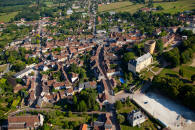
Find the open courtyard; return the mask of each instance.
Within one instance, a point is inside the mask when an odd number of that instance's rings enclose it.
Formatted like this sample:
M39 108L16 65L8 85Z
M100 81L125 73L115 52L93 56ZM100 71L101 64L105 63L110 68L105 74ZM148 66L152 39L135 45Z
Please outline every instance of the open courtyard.
M171 128L172 129L187 129L185 130L195 129L195 113L187 108L179 104L178 104L167 98L157 94L155 93L149 92L146 94L137 94L133 96L133 98L139 105L156 118L160 120L165 125Z

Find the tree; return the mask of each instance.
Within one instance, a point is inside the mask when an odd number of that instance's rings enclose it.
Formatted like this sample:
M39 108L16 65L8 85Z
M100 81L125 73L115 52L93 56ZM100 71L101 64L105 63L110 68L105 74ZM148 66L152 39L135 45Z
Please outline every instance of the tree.
M87 111L87 106L84 100L80 101L82 102L79 102L77 110L81 112L83 112Z
M73 98L73 102L76 106L77 102L77 98L74 94Z
M68 117L72 117L72 112L70 111L68 111Z
M118 110L122 108L122 104L121 101L116 101L116 105L115 103L116 106L117 111Z
M11 69L16 71L17 72L18 72L24 69L26 65L25 64L25 63L19 60L17 60L13 65Z
M167 61L168 62L170 62L173 67L175 67L179 65L180 65L180 58L179 49L178 48L174 48L173 50L166 52L163 54L165 58Z
M180 76L184 76L184 72L183 68L180 68L179 73Z
M162 40L157 40L156 45L156 51L161 54L163 51L163 47L164 49L163 44Z
M131 60L134 59L135 55L133 52L129 52L125 53L123 58L125 62L126 63L127 63Z
M164 8L160 5L155 8L158 10L164 10Z
M195 74L191 76L191 79L194 83L195 80Z
M118 114L117 118L120 124L124 122L125 121L125 117L123 115L119 114Z

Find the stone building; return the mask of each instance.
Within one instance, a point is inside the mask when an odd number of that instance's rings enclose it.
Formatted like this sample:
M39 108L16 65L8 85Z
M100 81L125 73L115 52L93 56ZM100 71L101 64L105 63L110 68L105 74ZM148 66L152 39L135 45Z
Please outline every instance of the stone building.
M130 113L129 113L127 118L129 122L131 125L132 127L133 125L133 127L142 123L146 121L147 118L146 117L140 110L136 111L137 110L134 110Z
M134 73L138 72L138 73L143 69L150 65L153 61L152 55L148 52L148 53L143 55L143 56L140 57L135 60L131 60L128 64L128 70Z
M149 40L145 42L144 46L144 50L146 53L150 52L148 53L153 54L155 49L156 41L154 40Z

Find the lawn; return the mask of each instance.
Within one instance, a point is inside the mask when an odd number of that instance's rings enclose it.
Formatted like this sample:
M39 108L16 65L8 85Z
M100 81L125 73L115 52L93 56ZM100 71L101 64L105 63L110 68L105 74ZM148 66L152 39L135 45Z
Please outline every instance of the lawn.
M118 109L118 113L129 113L134 110L135 110L139 109L133 104L130 105L132 106L128 106L122 107L119 111Z
M138 126L133 127L129 125L125 124L121 125L121 130L148 130L146 129L151 130L149 129L153 130L157 130L158 129L154 126L154 122L153 124L148 118L148 120L141 124L139 128Z
M3 64L5 65L1 65L0 68L0 72L4 72L2 71L6 70L7 66L7 64Z
M179 0L175 2L168 2L154 3L154 7L156 7L160 5L165 9L161 11L156 11L159 12L171 13L174 14L172 13L182 12L188 10L190 10L195 9L195 1L193 0Z
M161 68L157 67L153 67L155 68L152 68L152 71L156 72Z
M13 18L19 13L17 12L13 12L9 13L0 13L0 22L9 22L11 18Z
M182 68L184 73L184 77L185 77L190 80L192 75L194 75L195 73L195 67L189 66L183 66L179 68Z
M103 5L98 7L98 11L101 12L113 11L118 12L128 12L133 13L137 11L137 10L143 6L143 4L136 4L136 5L131 2L127 1L123 2L119 2L113 3L107 5Z
M160 75L162 76L166 76L167 74L171 75L169 74L174 75L179 75L179 71L182 67L184 75L183 77L189 80L191 80L191 76L195 74L195 67L190 66L187 64L180 66L176 68L170 68L172 69L166 68L165 68L161 71Z
M166 76L168 74L178 75L178 72L173 70L174 69L165 68L161 71L160 75L162 76Z
M155 13L165 12L166 13L171 13L173 14L178 12L182 12L186 10L190 10L195 9L195 4L194 0L179 0L175 2L161 2L164 0L154 0L154 7L161 6L165 9L161 11L156 11ZM98 7L98 11L101 12L113 11L118 12L128 12L133 13L137 11L138 10L143 7L147 7L147 0L145 5L143 4L133 4L132 2L126 1L124 2L120 2L112 3L107 5L103 5Z

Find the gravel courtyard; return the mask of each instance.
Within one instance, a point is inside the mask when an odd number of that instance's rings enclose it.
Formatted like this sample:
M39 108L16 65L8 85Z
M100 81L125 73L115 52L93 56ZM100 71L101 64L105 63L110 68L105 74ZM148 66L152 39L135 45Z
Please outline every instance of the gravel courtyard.
M133 96L133 99L141 106L146 110L152 115L159 120L172 129L180 130L181 129L190 130L195 129L195 113L187 108L179 104L178 104L171 100L158 94L150 92L146 93L148 94L137 94Z

